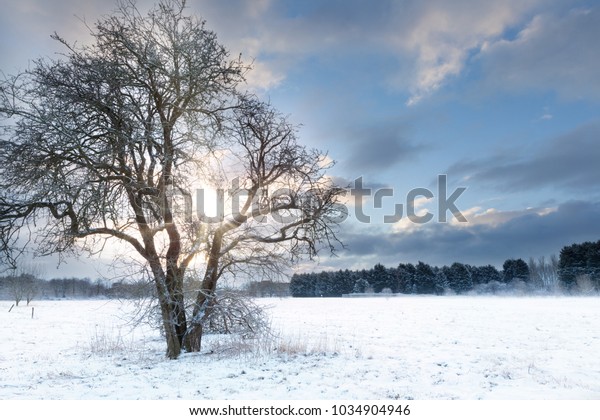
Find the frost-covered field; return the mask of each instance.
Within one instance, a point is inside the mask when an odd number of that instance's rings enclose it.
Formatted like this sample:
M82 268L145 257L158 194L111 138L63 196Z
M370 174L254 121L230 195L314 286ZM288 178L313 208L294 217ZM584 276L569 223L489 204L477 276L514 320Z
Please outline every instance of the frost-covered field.
M35 313L33 320L29 307L16 307L9 313L11 302L0 302L0 399L405 399L600 399L600 298L411 297L387 298L319 299L261 299L261 303L269 305L278 338L261 342L262 348L250 353L223 339L216 353L185 355L175 362L163 357L164 345L158 333L146 326L133 327L127 324L132 305L113 301L34 301Z

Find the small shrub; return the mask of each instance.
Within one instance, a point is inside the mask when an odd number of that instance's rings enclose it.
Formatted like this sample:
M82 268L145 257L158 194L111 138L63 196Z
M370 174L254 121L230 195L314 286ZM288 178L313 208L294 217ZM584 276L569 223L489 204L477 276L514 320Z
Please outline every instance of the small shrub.
M217 293L211 312L205 322L204 328L206 333L211 334L236 334L243 338L247 339L252 338L270 333L270 319L264 307L258 305L250 298L237 291L231 290L222 290Z
M130 352L136 349L132 338L126 341L119 328L116 332L113 328L108 329L96 325L93 333L90 337L89 345L89 349L92 354L101 355L111 355L117 353Z

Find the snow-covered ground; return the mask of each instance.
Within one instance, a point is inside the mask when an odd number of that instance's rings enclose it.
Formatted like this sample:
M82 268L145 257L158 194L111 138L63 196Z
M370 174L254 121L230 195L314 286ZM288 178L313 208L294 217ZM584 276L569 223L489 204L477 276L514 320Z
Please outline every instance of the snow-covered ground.
M222 339L217 352L185 355L175 361L164 359L164 344L158 332L147 326L132 327L128 322L133 305L115 301L34 301L35 313L31 319L31 307L20 306L8 312L11 302L0 301L0 399L342 399L600 399L600 298L411 297L384 298L306 299L260 299L260 303L268 305L278 337L260 343L261 349L246 353L235 343Z

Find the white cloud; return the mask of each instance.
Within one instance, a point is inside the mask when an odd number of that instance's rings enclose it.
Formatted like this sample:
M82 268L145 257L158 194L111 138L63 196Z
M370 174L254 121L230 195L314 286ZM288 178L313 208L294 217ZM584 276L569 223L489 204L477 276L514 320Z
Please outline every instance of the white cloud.
M470 230L474 227L486 227L494 229L505 223L530 215L539 216L546 216L557 211L557 207L534 207L518 210L499 210L495 208L484 208L477 206L460 211L468 222L464 223L453 217L449 219L448 227L463 230ZM414 233L418 231L429 231L434 223L435 218L429 223L421 224L415 223L405 216L402 219L391 226L391 231L398 233ZM421 197L415 201L415 215L422 216L429 212L434 214L436 210L429 207L430 204L434 204L432 200Z
M252 63L252 69L246 76L246 83L248 88L253 91L266 91L279 85L285 78L285 74L281 71L261 61L257 60Z
M484 209L480 207L473 207L463 211L462 213L468 221L468 223L461 223L453 217L450 221L450 225L460 228L470 229L474 226L487 226L495 228L514 219L529 215L545 216L558 210L556 207L551 207L529 208L521 210L504 211L493 208Z
M399 28L396 33L390 34L389 41L399 52L412 54L415 60L412 76L406 84L411 95L406 104L414 105L440 88L451 78L460 74L464 69L470 55L488 47L490 43L500 38L509 27L520 22L537 1L474 2L470 1L430 1L425 4L421 10L413 10L413 23L406 28ZM405 10L400 7L396 12L400 15Z

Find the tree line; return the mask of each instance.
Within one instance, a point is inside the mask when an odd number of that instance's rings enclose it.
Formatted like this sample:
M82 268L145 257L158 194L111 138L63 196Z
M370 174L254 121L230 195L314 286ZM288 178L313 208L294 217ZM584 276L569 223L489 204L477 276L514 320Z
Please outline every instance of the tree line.
M441 294L488 293L515 292L525 293L566 291L571 292L594 293L600 290L600 241L564 246L559 257L532 259L526 262L522 259L506 259L501 270L491 265L477 266L456 262L449 266L438 267L420 261L416 264L402 263L395 267L387 267L377 263L372 269L354 270L325 271L313 273L297 273L292 276L290 284L291 295L295 297L338 297L346 294L367 293Z
M256 297L281 297L290 295L296 297L338 297L345 294L366 293L441 294L523 292L554 292L595 293L600 291L600 241L579 243L563 247L559 257L532 259L526 262L522 259L509 259L505 261L501 271L492 265L476 266L457 262L449 266L437 267L421 262L416 264L402 263L395 267L387 267L377 263L372 269L327 271L316 273L298 273L293 275L289 284L270 280L250 281L243 288L246 295ZM40 279L34 265L11 275L0 277L0 299L14 300L17 306L23 301L27 304L34 299L136 298L152 296L153 289L147 280L110 282L102 279L76 278L56 278L49 280Z
M21 273L0 277L0 299L14 301L17 307L22 301L28 305L33 299L77 299L106 298L125 299L152 296L152 286L146 281L125 282L121 281L110 282L100 279L78 278L74 277L64 278L56 278L49 280L41 279L30 273Z
M16 306L24 302L28 305L33 300L76 299L129 299L148 298L153 296L153 290L152 285L147 279L110 281L102 278L95 279L71 277L59 278L54 278L50 280L41 279L35 269L30 271L25 268L16 273L5 276L0 276L0 300L7 300L14 301ZM245 296L252 297L285 297L290 295L290 283L270 280L263 280L259 281L250 281L242 287L238 292ZM186 280L187 288L191 289L198 288L197 280L188 277Z

